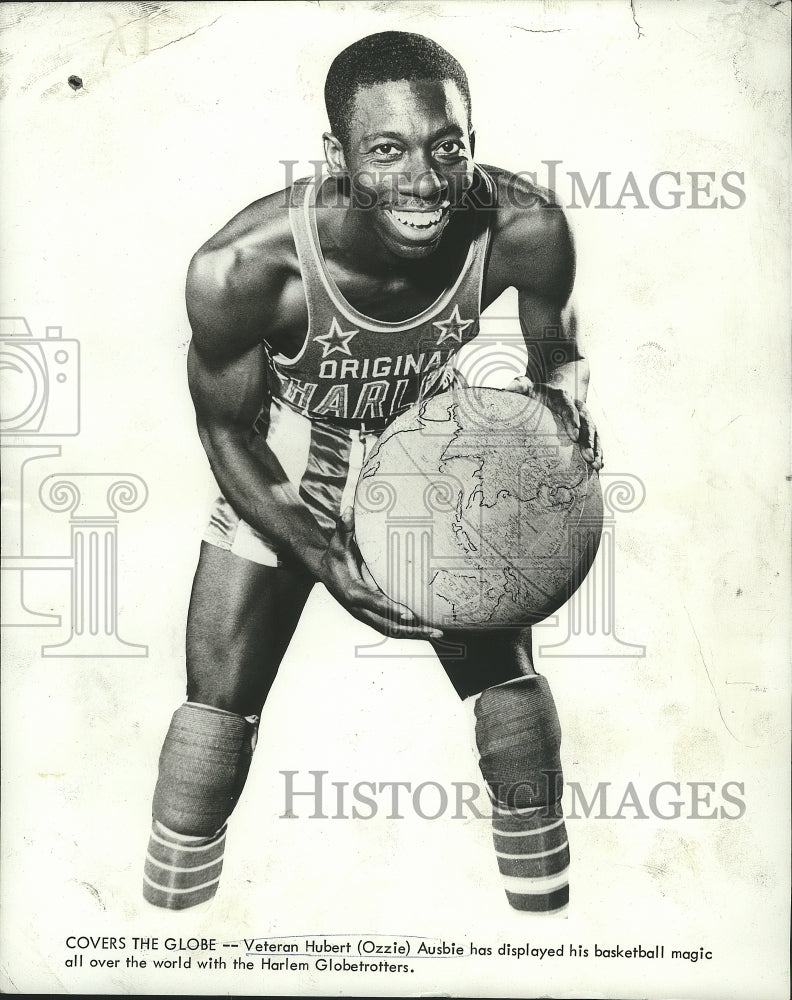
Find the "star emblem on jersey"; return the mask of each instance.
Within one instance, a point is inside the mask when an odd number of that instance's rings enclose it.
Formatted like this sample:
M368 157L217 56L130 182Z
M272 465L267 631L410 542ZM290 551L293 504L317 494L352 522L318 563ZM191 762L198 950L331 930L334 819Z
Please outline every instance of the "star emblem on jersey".
M349 342L359 331L355 329L348 331L342 331L336 318L334 317L328 332L320 336L314 338L315 342L321 344L323 353L321 357L325 358L336 351L347 356L351 356L351 351L349 347Z
M434 321L433 324L441 332L436 343L439 345L448 339L453 339L460 343L462 342L464 332L474 321L470 319L466 320L461 319L458 305L455 305L451 315L446 320L438 321Z

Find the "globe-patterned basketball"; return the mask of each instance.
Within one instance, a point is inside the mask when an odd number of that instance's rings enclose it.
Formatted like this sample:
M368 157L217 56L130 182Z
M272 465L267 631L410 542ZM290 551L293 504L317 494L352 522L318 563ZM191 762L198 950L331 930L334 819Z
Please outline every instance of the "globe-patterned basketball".
M377 585L396 602L407 606L423 621L442 629L481 629L532 624L556 612L580 585L595 558L602 531L602 497L597 473L583 459L580 449L545 405L521 394L489 388L465 387L451 390L415 404L396 418L382 434L361 470L355 497L355 536L361 555Z

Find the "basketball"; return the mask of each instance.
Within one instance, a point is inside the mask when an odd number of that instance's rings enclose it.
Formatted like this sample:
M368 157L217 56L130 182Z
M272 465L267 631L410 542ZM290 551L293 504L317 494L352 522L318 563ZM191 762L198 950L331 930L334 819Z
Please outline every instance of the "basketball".
M425 623L441 629L482 629L533 624L556 612L582 583L596 555L602 531L602 497L597 473L584 461L579 449L545 404L515 392L486 388L455 388L410 406L382 434L361 470L355 494L355 534L360 553L376 584L394 601L406 606Z

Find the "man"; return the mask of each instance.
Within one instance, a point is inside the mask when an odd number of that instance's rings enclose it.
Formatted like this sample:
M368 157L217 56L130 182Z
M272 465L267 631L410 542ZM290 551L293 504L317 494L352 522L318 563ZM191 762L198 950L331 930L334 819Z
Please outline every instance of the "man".
M192 593L187 630L187 702L176 710L162 749L143 893L154 905L182 909L213 897L220 878L226 823L246 780L261 710L312 586L318 581L354 616L390 637L429 639L461 698L475 698L476 739L493 805L494 842L510 903L521 910L556 911L568 902L568 849L561 807L560 729L549 687L533 669L530 629L447 635L427 627L377 589L357 554L349 505L363 457L392 418L412 402L451 384L453 355L478 332L479 313L509 287L518 288L520 321L529 350L528 372L508 388L544 399L595 469L603 465L599 439L584 403L588 378L569 305L575 259L566 220L551 198L503 170L475 165L469 89L463 70L450 54L423 36L390 31L365 38L343 51L330 67L324 92L332 131L323 137L327 172L248 206L200 249L189 266L186 304L193 332L188 369L200 437L221 490L202 547Z

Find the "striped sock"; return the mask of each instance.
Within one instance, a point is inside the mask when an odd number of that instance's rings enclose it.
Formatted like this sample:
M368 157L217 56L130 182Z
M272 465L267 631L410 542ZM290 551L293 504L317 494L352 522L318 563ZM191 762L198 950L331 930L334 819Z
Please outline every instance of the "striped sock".
M178 910L194 906L213 898L217 890L223 863L226 829L225 824L213 837L190 837L173 832L159 822L153 821L144 869L143 884L143 895L147 901L155 906Z
M568 873L570 857L565 825L560 806L547 809L543 807L524 809L503 808L493 803L493 840L497 859L508 901L514 909L538 913L557 911L569 903L569 884Z
M516 909L536 913L556 913L569 903L569 848L561 803L563 783L560 756L561 731L555 706L547 680L538 674L524 676L487 689L474 699L475 741L479 754L479 763L492 805L492 823L494 847L509 904Z
M174 714L160 754L158 777L152 807L153 822L144 869L143 897L153 905L176 910L185 909L210 900L216 893L222 869L227 821L234 808L246 781L257 736L258 716L242 716L206 705L186 701Z

